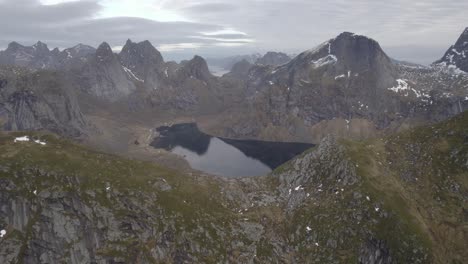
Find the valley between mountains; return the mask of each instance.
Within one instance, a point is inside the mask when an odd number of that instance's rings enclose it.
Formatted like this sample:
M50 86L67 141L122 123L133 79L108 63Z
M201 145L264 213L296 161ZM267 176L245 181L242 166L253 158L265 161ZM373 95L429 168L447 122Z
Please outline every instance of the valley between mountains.
M346 32L292 58L282 53L270 52L263 56L244 56L228 62L229 72L221 76L213 76L205 59L199 56L179 63L164 60L162 54L148 41L136 43L129 39L117 55L105 41L97 49L83 44L63 50L49 48L42 41L30 47L13 42L0 55L0 263L373 263L465 263L467 258L468 175L468 27L441 59L428 66L394 60L385 53L376 40ZM310 143L314 146L263 176L230 178L194 170L184 157L150 145L160 135L157 128L192 122L204 133L227 141L244 140Z

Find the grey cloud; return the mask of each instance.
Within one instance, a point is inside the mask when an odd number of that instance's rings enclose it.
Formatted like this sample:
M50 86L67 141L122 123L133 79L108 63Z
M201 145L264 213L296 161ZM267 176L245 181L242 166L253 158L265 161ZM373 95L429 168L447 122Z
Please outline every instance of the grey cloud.
M203 9L205 3L207 7L212 1L197 0L198 6L196 10L190 8L190 1L177 2L172 8L181 10L187 16L195 20L211 23L221 23L245 32L254 37L257 41L256 45L274 50L289 50L294 49L298 52L312 47L344 31L349 31L367 35L377 40L384 46L413 48L417 46L427 46L437 48L443 47L447 48L454 42L461 32L468 24L468 17L465 12L468 8L468 1L460 0L449 1L431 0L417 0L413 1L401 0L376 1L368 0L331 0L326 2L317 0L268 0L264 1L248 0L219 0L215 3L232 3L236 7L224 11L212 12L209 8ZM431 60L437 59L442 50L432 53L422 53L420 58L414 58L418 61L427 61L429 55ZM391 49L390 55L397 57L405 55L400 49Z
M95 1L77 1L48 6L41 5L37 0L22 0L18 1L6 1L0 2L0 24L4 25L0 30L0 47L6 47L9 42L17 41L25 45L29 45L39 40L43 41L51 47L59 47L64 48L72 46L78 43L84 43L95 46L99 45L103 40L114 46L124 45L126 39L130 38L136 41L149 39L154 45L193 42L192 36L203 36L202 32L212 32L222 30L222 26L199 23L181 22L160 22L148 19L127 17L103 18L99 19L94 18L102 7ZM196 42L208 43L217 42L209 39L201 39Z
M205 36L214 38L225 39L239 39L248 38L248 36L244 34L208 34L210 35L205 35Z
M183 8L187 12L192 12L196 13L201 12L208 13L227 12L232 11L237 8L236 6L230 3L221 3L217 2L219 3L199 3L193 4Z
M102 8L96 1L82 1L66 2L61 4L48 6L42 5L36 0L21 0L19 1L10 1L0 2L0 18L2 22L2 25L25 24L29 22L34 22L39 23L38 25L46 25L54 23L67 23L83 19L90 18Z
M121 17L102 19L95 18L101 9L98 0L79 1L51 6L41 6L37 0L0 0L0 22L3 26L0 30L0 47L13 40L29 44L38 40L46 42L53 46L67 47L80 42L96 45L103 41L107 41L114 46L122 45L125 39L130 38L136 41L148 39L157 46L163 44L196 43L194 50L177 51L192 55L196 53L223 56L237 53L262 52L270 50L296 53L313 47L345 31L349 31L369 36L379 41L390 55L399 59L408 59L425 63L438 59L441 55L457 38L461 32L468 24L468 1L464 0L443 1L439 0L392 0L384 1L362 0L332 0L328 1L314 0L178 0L159 1L162 8L176 13L195 23L183 22L174 23L158 22L146 19ZM227 34L205 35L200 32L213 32L229 28L248 34ZM243 46L232 47L238 43Z

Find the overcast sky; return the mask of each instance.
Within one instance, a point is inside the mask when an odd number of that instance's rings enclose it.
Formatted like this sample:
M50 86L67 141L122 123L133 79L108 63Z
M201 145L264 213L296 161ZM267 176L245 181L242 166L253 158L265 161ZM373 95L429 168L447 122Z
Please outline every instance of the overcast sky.
M166 59L178 59L191 57L196 54L208 57L265 52L270 50L297 53L310 48L345 31L366 35L377 40L389 55L395 58L427 64L441 57L447 48L454 43L468 23L468 0L385 0L243 0L31 0L0 0L0 48L5 48L10 41L17 41L26 45L30 45L40 40L52 47L66 48L81 43L96 46L105 40L118 51L128 37L135 41L150 40L163 54Z

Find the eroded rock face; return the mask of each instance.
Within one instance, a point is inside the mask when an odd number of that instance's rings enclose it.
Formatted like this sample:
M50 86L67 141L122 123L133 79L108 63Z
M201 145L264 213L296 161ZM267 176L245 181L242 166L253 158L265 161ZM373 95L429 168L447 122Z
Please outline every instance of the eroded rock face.
M385 242L380 240L374 239L370 239L372 240L367 241L361 250L359 258L359 264L389 264L394 263L388 248L385 244Z

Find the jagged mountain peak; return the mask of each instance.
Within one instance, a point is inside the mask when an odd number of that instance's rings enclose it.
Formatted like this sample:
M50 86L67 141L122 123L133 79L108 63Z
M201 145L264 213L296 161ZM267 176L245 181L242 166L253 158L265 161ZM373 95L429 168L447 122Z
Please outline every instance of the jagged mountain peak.
M460 36L455 45L455 46L459 47L463 47L468 48L468 26Z
M245 59L242 60L233 65L231 71L228 73L232 76L240 78L246 78L248 75L249 70L253 67L253 64L252 64L248 61Z
M343 32L336 37L327 41L312 49L304 52L297 56L290 64L299 65L300 67L309 66L316 69L333 66L335 72L345 74L349 72L356 74L370 70L385 71L393 71L393 64L391 60L382 49L377 41L367 37L349 32Z
M164 60L160 52L152 45L150 41L146 40L138 43L134 42L129 38L119 54L120 59L122 63L127 67L132 68L138 68L144 65L148 66L149 65L153 67L163 64Z
M103 52L112 53L112 50L110 46L107 42L105 42L101 43L98 47L97 52Z
M459 71L468 72L468 29L467 27L460 36L454 45L451 46L446 52L442 58L434 63L434 66L439 67L446 67L450 70L456 73L462 73Z
M270 51L256 61L256 64L267 65L278 66L286 63L290 61L291 59L286 53Z
M198 55L195 55L192 59L191 61L194 62L198 63L202 63L206 64L206 62L204 58Z
M6 51L12 51L16 50L20 48L24 48L24 46L15 41L9 43L7 48Z
M463 35L468 35L468 27L466 27L463 33Z
M65 49L61 54L65 60L77 58L83 58L96 52L96 48L80 43L70 48Z
M95 50L95 48L88 45L87 45L80 43L76 45L71 48L75 50L77 51L88 50Z
M54 48L51 52L54 56L59 54L60 52L59 48L55 47L57 48Z
M45 48L49 49L48 48L47 44L44 43L40 41L37 42L37 43L33 45L33 47L38 48Z
M111 58L115 55L114 54L110 46L107 42L102 42L104 43L100 44L96 51L96 57L102 61L106 59L107 58Z
M212 77L212 76L209 70L208 65L206 61L203 57L196 55L189 61L184 62L184 66L188 73L192 76L198 79L202 80L206 80Z

